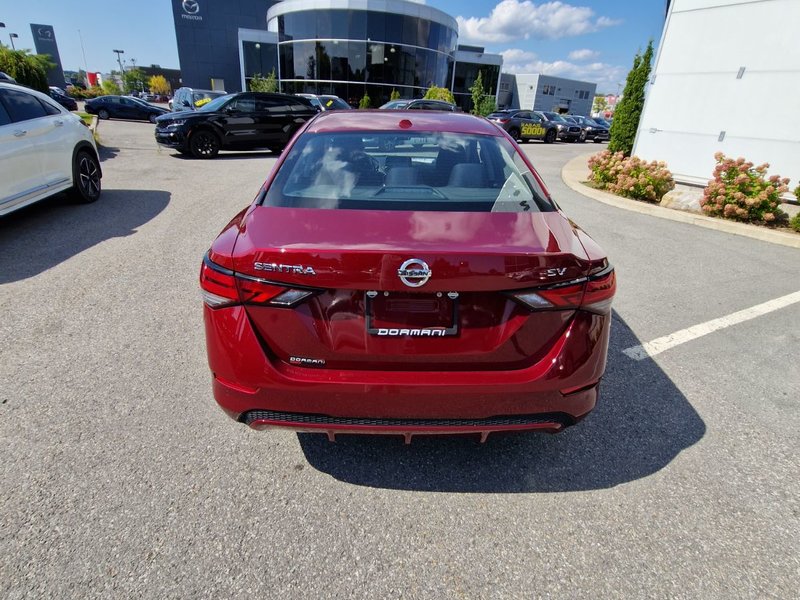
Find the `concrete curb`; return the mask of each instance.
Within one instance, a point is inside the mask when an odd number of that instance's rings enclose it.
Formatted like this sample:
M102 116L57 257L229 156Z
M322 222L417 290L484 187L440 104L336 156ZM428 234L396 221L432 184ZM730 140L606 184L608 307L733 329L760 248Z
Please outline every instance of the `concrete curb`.
M577 156L564 165L561 172L562 179L569 188L585 196L614 207L651 216L694 225L776 244L800 249L800 235L782 231L776 231L753 225L749 225L663 207L625 198L586 186L580 182L588 180L589 174L587 163L592 153Z

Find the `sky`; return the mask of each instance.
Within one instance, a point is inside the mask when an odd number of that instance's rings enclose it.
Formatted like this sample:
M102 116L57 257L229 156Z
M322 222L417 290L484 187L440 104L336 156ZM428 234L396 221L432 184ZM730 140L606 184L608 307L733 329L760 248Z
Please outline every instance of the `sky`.
M504 56L503 71L515 73L542 73L596 82L600 93L615 93L624 82L635 53L646 46L650 38L658 45L664 22L666 0L586 0L544 1L520 0L428 0L424 3L454 16L459 24L459 43L483 46L487 52L500 53ZM1 0L0 19L7 27L0 29L0 41L8 47L10 32L20 35L14 42L17 48L34 49L29 23L53 24L64 69L71 70L81 68L105 72L119 68L113 49L123 49L124 66L156 64L168 68L179 68L171 4L179 0L137 0L130 2L115 0L82 0L75 2L60 0Z

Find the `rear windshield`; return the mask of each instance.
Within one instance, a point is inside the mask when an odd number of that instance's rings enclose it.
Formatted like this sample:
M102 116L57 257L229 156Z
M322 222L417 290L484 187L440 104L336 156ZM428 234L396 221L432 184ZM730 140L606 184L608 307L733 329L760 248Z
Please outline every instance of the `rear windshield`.
M455 212L545 212L555 210L526 164L505 137L431 132L343 132L331 133L303 134L288 153L284 162L262 200L265 206L343 209L444 211Z
M351 109L350 105L340 98L331 96L319 96L319 102L323 105L326 110L342 110Z
M192 100L193 104L197 109L207 104L214 99L220 97L225 94L221 92L198 92L196 91L192 93Z

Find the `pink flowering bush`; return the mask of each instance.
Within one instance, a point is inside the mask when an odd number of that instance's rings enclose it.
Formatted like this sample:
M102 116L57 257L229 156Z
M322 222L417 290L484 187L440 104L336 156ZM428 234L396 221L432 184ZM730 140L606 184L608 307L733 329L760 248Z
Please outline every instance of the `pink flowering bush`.
M788 179L781 179L777 174L767 178L766 173L769 167L767 163L756 166L742 158L734 159L727 157L720 151L714 155L717 162L714 172L714 179L710 180L704 191L704 196L699 203L706 214L740 221L758 223L768 225L776 225L786 221L787 215L780 208L781 201L780 196L788 191Z
M588 164L591 170L590 180L597 187L622 196L653 202L658 202L666 193L674 188L675 184L671 174L663 161L657 161L647 162L635 156L625 157L622 152L613 153L606 150L591 157Z

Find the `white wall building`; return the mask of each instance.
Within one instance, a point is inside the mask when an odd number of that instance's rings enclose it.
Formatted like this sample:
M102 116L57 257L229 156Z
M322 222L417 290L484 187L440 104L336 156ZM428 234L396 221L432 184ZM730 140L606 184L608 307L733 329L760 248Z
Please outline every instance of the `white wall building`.
M596 83L586 82L541 74L518 74L514 75L502 74L497 102L508 103L508 108L547 111L585 116L590 114L596 89ZM501 93L510 91L510 95ZM508 89L504 89L504 85L508 85Z
M734 157L742 156L756 164L770 162L770 173L792 178L792 187L800 180L800 43L797 36L800 23L800 0L673 0L669 9L634 147L634 154L649 160L665 160L677 181L704 185L712 176L717 150Z

